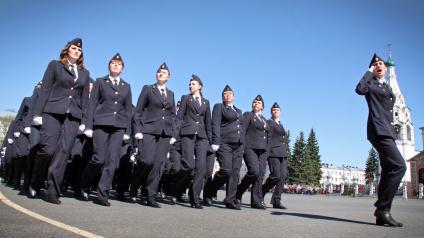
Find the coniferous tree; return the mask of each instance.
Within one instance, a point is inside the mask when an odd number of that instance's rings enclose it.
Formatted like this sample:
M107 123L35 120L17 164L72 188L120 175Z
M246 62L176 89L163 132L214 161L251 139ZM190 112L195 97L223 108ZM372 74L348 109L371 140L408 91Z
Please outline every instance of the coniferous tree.
M291 141L290 136L290 131L288 130L285 132L287 133L285 137L284 138L284 144L286 145L287 151L287 157L288 163L287 167L288 173L285 182L287 184L292 184L290 178L290 166L292 154L290 144Z
M298 136L294 145L292 156L290 157L289 164L289 172L290 176L289 180L291 184L305 184L306 180L305 179L305 170L304 166L305 154L305 146L304 135L301 131L299 136Z
M305 149L305 172L306 180L307 184L317 186L321 185L320 184L320 180L322 175L321 166L321 162L319 153L319 149L318 142L316 138L316 134L312 128L311 130L308 137L307 142Z
M376 150L372 147L369 151L369 155L366 164L365 172L366 182L367 184L372 183L376 177L376 175L378 172L378 165L379 161L378 158L378 154Z

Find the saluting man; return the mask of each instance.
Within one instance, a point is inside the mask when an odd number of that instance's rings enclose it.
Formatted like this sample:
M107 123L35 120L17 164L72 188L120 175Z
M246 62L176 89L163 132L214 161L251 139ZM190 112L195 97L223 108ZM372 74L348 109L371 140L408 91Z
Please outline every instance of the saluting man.
M281 194L282 194L285 182L285 178L287 177L287 168L288 164L287 157L288 156L287 149L285 142L286 138L286 132L280 120L281 109L279 105L275 102L271 108L271 112L272 118L268 120L268 124L270 127L272 137L270 141L270 149L269 153L268 162L270 174L262 188L263 197L265 197L266 193L272 189L275 185L275 187L271 201L273 208L282 209L288 209L283 205L281 203Z
M54 60L50 62L44 75L40 92L33 111L33 121L35 125L41 125L41 129L40 148L37 154L33 170L32 182L30 188L30 197L35 197L43 182L45 168L48 164L48 185L46 201L56 204L60 204L60 189L69 156L77 134L79 127L81 131L86 127L81 122L84 116L88 102L89 92L89 72L84 66L84 59L82 49L82 40L77 38L69 41L60 53L60 60Z
M364 95L368 105L369 112L367 126L367 137L373 146L379 153L381 169L381 177L378 188L378 198L375 204L376 209L374 214L376 217L376 224L384 226L402 227L403 224L393 219L390 212L393 199L406 170L406 166L403 158L396 146L395 139L396 138L393 123L393 107L396 99L390 87L385 80L385 75L387 67L384 61L378 56L375 53L369 65L369 69L358 84L355 91L360 95Z
M246 142L243 157L248 170L241 182L238 186L236 195L237 203L241 202L241 199L244 192L252 185L251 198L251 207L257 209L267 209L263 203L262 190L262 183L266 167L266 161L268 157L269 146L269 142L271 135L270 127L266 119L261 115L264 108L264 102L260 94L254 98L252 105L252 111L243 114L243 129L245 133L245 138Z
M110 206L108 199L111 186L115 171L119 162L123 140L130 140L131 130L132 101L131 86L120 77L124 67L124 62L119 53L116 53L109 62L109 75L96 79L92 93L90 98L90 102L87 113L86 129L83 133L88 137L93 139L93 155L84 172L81 179L82 197L84 200L88 200L89 187L101 171L101 176L97 188L97 198L94 202L100 205L106 206Z
M240 205L236 203L236 194L240 170L242 163L242 159L245 140L245 135L242 124L243 123L242 118L243 118L242 111L234 105L234 93L230 86L226 85L222 92L222 103L215 104L212 113L212 150L216 152L218 162L220 166L220 170L217 172L212 180L207 182L204 189L204 204L211 207L212 199L216 194L218 189L227 183L227 192L224 201L226 208L240 210Z
M156 208L160 208L160 206L156 201L155 196L158 190L162 165L165 163L171 144L175 143L176 139L175 116L175 106L174 93L167 88L167 83L170 78L170 72L166 64L167 63L163 63L156 72L156 83L152 85L145 85L140 93L134 115L135 131L135 138L142 141L142 156L137 157L140 159L131 184L130 194L132 201L136 200L138 187L142 184L146 185L144 193L147 197L147 205Z

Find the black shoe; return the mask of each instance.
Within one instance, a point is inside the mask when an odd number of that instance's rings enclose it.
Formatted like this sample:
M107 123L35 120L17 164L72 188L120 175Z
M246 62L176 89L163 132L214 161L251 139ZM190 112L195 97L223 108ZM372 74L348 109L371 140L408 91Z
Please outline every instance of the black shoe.
M186 199L181 197L177 197L176 200L177 202L182 203L186 203L189 201Z
M398 227L402 227L403 225L403 224L393 219L389 211L381 211L377 210L374 214L376 217L376 224L380 226L385 226Z
M225 206L227 208L235 210L241 210L240 206L237 205L233 203L226 203Z
M285 205L279 204L273 204L273 208L278 209L287 209L287 207L283 206Z
M126 199L125 195L122 193L117 193L116 198L117 200L121 201L125 201Z
M203 206L198 203L191 203L191 207L197 209L203 209Z
M171 205L175 205L177 202L177 198L173 196L169 196L169 201Z
M267 207L264 201L262 201L261 204L263 207L267 208Z
M57 198L51 198L47 197L45 200L45 201L53 204L60 205L61 203L61 201Z
M203 205L208 206L208 207L212 206L212 199L208 198L204 198L206 199L203 199Z
M130 200L128 200L132 203L136 203L137 201L137 197L130 197Z
M235 204L240 205L241 203L241 199L235 199L234 202Z
M154 200L148 200L146 204L148 206L156 208L161 208L160 204L158 203Z
M266 210L266 207L261 204L253 204L252 203L251 208L255 209Z
M93 203L104 206L110 207L111 203L110 205L110 202L101 200L99 199L95 199L93 202Z
M37 196L37 190L33 189L30 185L28 193L28 198L36 198Z
M89 201L89 195L88 193L81 189L80 194L80 199L83 201Z

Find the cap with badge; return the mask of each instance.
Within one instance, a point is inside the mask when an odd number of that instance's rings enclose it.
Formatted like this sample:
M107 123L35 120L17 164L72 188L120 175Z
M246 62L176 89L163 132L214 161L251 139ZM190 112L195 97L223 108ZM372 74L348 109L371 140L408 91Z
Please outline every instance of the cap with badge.
M168 67L165 62L164 63L163 62L159 68L158 68L157 72L158 72L163 69L163 70L167 70L170 75L169 67L168 69Z
M124 66L124 62L122 58L119 53L117 53L110 59L109 64L113 61L119 61L123 64L121 65Z
M385 64L387 63L380 57L376 54L374 52L374 54L371 61L369 65L369 67L370 69L372 65L373 67L373 64L379 61L381 61Z
M223 90L222 93L223 96L224 92L230 91L234 93L230 86L228 85L226 85Z
M203 84L201 80L197 75L193 74L192 75L190 81L197 81L201 87L202 85L203 87Z
M272 112L272 110L275 108L280 108L279 104L276 102L272 105L271 110L271 114Z
M257 101L261 101L264 109L265 107L264 101L261 95L257 95L253 101L253 102Z
M80 38L76 38L68 42L68 44L77 46L78 47L82 48L82 39Z

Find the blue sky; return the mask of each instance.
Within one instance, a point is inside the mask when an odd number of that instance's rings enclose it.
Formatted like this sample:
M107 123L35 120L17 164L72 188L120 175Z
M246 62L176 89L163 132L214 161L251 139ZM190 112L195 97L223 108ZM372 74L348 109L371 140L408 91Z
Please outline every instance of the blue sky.
M165 61L171 70L171 80L167 86L175 92L176 100L188 92L188 81L192 72L200 77L204 85L203 94L213 103L220 102L222 88L228 83L234 90L236 95L235 104L245 111L250 110L251 100L260 93L265 101L265 116L270 117L269 108L276 100L282 108L283 125L292 132L292 142L301 130L307 135L312 127L316 132L323 162L364 167L370 145L366 138L367 105L364 98L355 94L354 88L367 68L373 52L387 59L387 44L391 43L399 85L412 112L417 148L422 151L422 138L418 128L424 126L424 111L422 96L424 85L422 76L424 45L424 1L415 0L395 1L339 0L329 1L285 1L281 0L243 1L174 1L170 0L156 1L21 1L5 0L0 2L0 43L3 55L0 59L0 63L3 74L1 78L0 108L17 110L23 97L30 95L36 82L41 79L49 61L58 58L60 51L68 41L76 37L83 38L85 63L93 78L107 75L107 62L118 51L125 61L125 68L122 78L131 84L135 104L143 84L154 84L154 74L159 65Z

